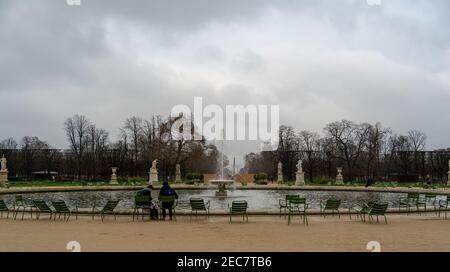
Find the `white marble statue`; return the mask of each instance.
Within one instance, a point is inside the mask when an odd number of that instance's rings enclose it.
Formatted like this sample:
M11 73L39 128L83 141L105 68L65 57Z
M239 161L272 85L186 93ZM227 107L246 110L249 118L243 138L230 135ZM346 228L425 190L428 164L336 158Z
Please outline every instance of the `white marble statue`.
M298 162L296 166L297 168L297 172L301 173L302 172L303 172L302 164L302 160L298 160Z
M152 169L156 169L158 161L157 159L156 159L152 161L152 166L151 167Z
M1 166L0 171L7 171L7 160L4 155L3 155L1 159L0 158Z

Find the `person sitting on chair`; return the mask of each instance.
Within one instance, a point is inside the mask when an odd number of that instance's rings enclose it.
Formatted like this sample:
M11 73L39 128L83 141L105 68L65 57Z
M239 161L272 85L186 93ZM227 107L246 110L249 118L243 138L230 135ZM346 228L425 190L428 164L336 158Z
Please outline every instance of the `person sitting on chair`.
M161 196L175 196L175 199L178 199L178 196L174 189L172 189L169 185L167 181L164 181L159 194ZM163 202L162 205L162 212L163 218L165 221L166 213L166 209L170 210L169 211L169 216L171 221L172 219L172 207L174 203L172 202Z
M142 196L148 196L149 198L149 202L148 200L149 205L144 209L148 210L147 209L149 210L151 219L157 219L157 210L156 205L150 200L152 200L151 193L151 189L155 189L154 188L152 185L148 185L148 186L137 192L137 195Z

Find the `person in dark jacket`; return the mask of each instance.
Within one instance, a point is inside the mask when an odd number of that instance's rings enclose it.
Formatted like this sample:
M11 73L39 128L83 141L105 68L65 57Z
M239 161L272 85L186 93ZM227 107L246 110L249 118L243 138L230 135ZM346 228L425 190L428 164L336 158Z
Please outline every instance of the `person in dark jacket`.
M150 200L151 198L151 189L155 189L154 188L152 185L148 185L148 186L137 192L137 195L146 196L150 196Z
M145 210L149 209L151 219L154 220L156 220L158 216L158 213L156 205L151 201L152 200L151 191L151 190L155 188L151 185L148 185L148 186L141 190L136 193L136 195L141 196L148 196L149 198L148 203L149 203L148 207L146 204L145 206L147 207L143 209Z
M164 181L159 194L161 196L175 196L175 199L178 199L178 196L174 189L170 187L167 181ZM171 221L172 219L172 208L174 203L173 202L171 203L164 202L163 204L162 202L162 211L163 219L165 219L166 215L166 209L170 210L169 211L169 217Z

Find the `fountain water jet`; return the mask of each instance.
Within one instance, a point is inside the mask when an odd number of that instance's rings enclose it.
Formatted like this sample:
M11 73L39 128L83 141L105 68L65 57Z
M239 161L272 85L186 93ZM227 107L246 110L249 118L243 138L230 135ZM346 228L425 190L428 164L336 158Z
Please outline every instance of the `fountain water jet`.
M230 180L224 179L224 153L223 153L225 137L224 136L223 129L222 132L222 137L220 155L220 163L221 169L220 174L220 178L216 180L211 180L210 183L218 186L218 191L216 191L216 196L221 197L226 197L227 195L226 186L234 183L234 180Z

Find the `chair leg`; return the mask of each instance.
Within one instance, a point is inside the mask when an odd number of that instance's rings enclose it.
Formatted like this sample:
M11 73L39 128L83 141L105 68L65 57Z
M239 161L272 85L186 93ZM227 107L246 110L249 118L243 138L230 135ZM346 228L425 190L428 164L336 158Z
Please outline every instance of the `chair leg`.
M385 223L386 225L387 223L387 219L386 215L384 215Z

